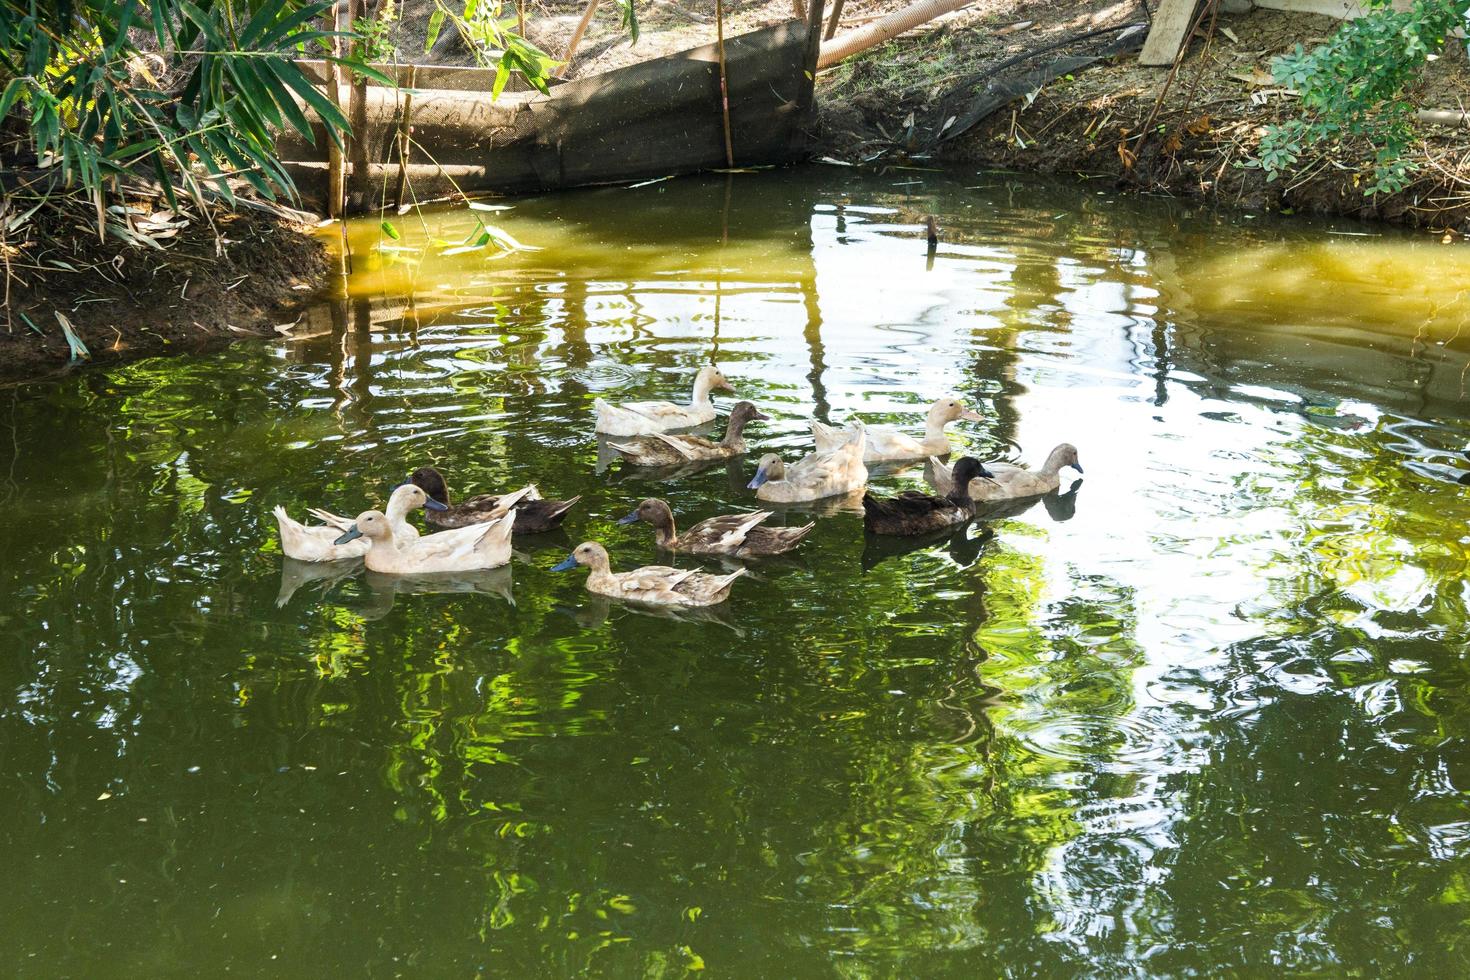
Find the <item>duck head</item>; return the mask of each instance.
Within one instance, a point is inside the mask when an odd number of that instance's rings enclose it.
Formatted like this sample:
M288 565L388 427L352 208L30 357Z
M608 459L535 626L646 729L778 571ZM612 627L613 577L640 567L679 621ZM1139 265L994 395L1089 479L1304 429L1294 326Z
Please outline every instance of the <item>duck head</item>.
M552 567L551 571L567 571L579 566L587 567L595 571L608 569L610 564L608 555L604 547L597 542L589 541L578 545L566 559Z
M1078 459L1078 451L1074 445L1067 443L1062 443L1053 449L1046 461L1045 468L1048 472L1057 473L1065 466L1070 466L1082 475L1083 470Z
M424 466L416 470L411 476L409 482L423 490L432 501L441 506L426 505L433 510L446 510L450 502L447 482L440 472L432 466Z
M390 497L389 506L390 512L396 508L405 513L420 507L436 511L446 511L448 508L446 504L434 499L423 487L410 482L397 485Z
M674 521L672 510L666 502L657 498L646 498L632 512L617 521L618 525L626 525L641 521L648 523L656 528L672 528Z
M351 527L333 542L338 545L342 545L358 538L365 537L375 542L391 535L386 515L382 511L370 510L359 514Z
M736 391L718 367L711 363L701 368L696 378L696 390L702 390L707 393L712 390L722 390L732 392Z
M970 421L982 421L983 417L977 412L966 407L961 399L952 396L939 399L933 403L928 414L929 423L936 423L941 426L955 420L962 419Z
M784 461L777 455L772 452L759 458L755 475L746 487L750 489L757 489L768 481L781 481L785 479Z
M994 475L980 461L972 457L963 457L955 463L952 473L955 488L960 492L968 493L969 482L978 478L992 479Z

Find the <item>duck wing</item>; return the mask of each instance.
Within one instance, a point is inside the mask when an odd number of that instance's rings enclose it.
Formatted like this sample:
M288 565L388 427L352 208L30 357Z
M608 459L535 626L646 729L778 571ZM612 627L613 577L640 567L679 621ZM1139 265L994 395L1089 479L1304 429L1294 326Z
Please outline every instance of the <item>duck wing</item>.
M686 531L680 538L695 541L705 548L727 552L734 552L742 546L751 530L772 516L772 511L756 511L749 513L717 516L698 523Z
M311 516L315 517L326 525L335 528L340 531L347 531L354 524L353 519L341 516L319 508L308 508L307 511Z

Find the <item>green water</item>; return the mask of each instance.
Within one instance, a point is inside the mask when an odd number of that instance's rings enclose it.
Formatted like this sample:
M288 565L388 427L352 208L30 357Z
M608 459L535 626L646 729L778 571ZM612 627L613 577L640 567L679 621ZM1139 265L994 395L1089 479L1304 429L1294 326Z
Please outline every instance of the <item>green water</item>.
M206 357L155 360L0 392L0 867L0 973L22 976L681 976L925 976L1328 973L1458 975L1470 966L1470 671L1466 638L1469 439L1470 251L1367 226L1221 217L1115 195L1098 184L1032 183L1003 175L819 168L564 194L483 217L543 251L449 256L375 251L376 222L355 229L351 298L311 311L287 338ZM865 541L858 514L826 514L796 556L758 566L714 617L667 620L588 596L582 575L548 571L580 539L603 540L620 568L656 560L649 528L613 525L641 496L663 494L684 521L751 505L749 460L665 483L597 462L592 398L672 397L709 356L775 419L750 430L754 447L800 453L809 417L916 424L929 399L958 391L988 419L955 427L955 441L982 455L1038 459L1057 441L1077 443L1088 476L1076 492L907 554ZM332 582L283 566L269 509L356 511L427 460L464 491L538 484L547 495L584 494L564 533L523 540L511 568L422 595L356 574ZM434 217L427 234L458 243L475 220L464 209ZM919 223L933 211L946 232L928 260ZM913 469L874 476L881 490L922 485ZM427 229L402 218L400 249L422 243Z

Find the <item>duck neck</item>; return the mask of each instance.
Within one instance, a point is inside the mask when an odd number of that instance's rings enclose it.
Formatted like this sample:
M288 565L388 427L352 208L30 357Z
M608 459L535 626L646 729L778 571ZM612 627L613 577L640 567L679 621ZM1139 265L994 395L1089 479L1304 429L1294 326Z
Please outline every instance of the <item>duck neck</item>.
M743 429L746 423L744 419L738 418L732 418L728 425L726 433L721 442L723 446L739 451L743 451L745 445L743 437Z
M654 530L656 543L662 547L669 547L677 540L676 525L671 514L666 521L654 525Z
M1061 454L1057 452L1053 452L1046 460L1040 472L1047 477L1054 477L1059 475L1061 469L1066 465L1061 459Z
M598 565L590 567L587 582L587 587L592 590L606 592L612 586L617 583L609 564L603 563Z
M389 528L396 534L400 528L408 526L407 515L410 509L405 500L391 497L385 514Z
M969 493L968 481L962 482L955 480L949 493L944 496L953 505L967 511L973 509L974 502Z
M705 372L701 372L696 378L694 385L691 403L691 407L698 408L712 407L710 395L713 385L713 379Z
M943 443L947 444L947 437L944 430L949 421L936 414L932 414L927 417L924 442L928 444Z

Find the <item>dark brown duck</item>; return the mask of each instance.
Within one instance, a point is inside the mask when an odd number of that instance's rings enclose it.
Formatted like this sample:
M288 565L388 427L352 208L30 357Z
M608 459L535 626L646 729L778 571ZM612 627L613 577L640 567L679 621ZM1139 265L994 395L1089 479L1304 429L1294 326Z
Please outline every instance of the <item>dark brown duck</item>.
M446 480L438 470L429 465L415 470L409 481L424 490L431 499L446 506L446 510L426 512L426 524L441 529L457 528L500 518L512 505L516 508L515 534L539 533L558 527L567 513L580 499L580 495L566 500L528 499L519 493L500 495L483 494L470 497L456 504L451 502Z
M976 506L968 491L971 479L991 477L983 464L971 457L963 457L953 466L954 487L946 496L936 496L914 491L906 491L889 498L879 498L867 492L863 498L865 528L872 533L882 535L911 536L924 535L973 520Z

